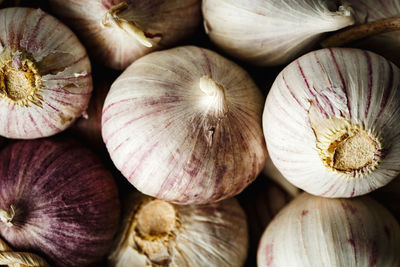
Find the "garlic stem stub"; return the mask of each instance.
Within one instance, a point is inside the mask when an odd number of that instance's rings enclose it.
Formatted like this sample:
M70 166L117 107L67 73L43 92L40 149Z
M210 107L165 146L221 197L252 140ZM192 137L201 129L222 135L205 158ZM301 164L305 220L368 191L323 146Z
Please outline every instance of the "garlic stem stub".
M328 197L352 197L368 193L387 184L400 173L400 123L400 90L400 71L395 65L379 55L363 50L347 48L334 48L315 51L303 56L290 64L277 77L268 95L265 105L263 117L263 126L269 154L275 165L288 180L298 187L312 194Z
M263 98L259 90L246 72L234 63L209 50L191 46L186 46L149 54L133 63L113 84L105 100L102 118L102 136L114 164L137 189L145 194L176 203L185 204L201 204L215 202L238 194L250 183L254 180L264 165L266 154L266 149L261 126L261 117Z
M6 8L0 10L0 19L5 22L0 25L0 115L0 135L10 138L31 139L53 135L66 129L86 110L92 89L91 66L85 50L73 32L57 20L39 9L23 8Z
M151 266L178 266L182 267L203 266L243 266L247 253L248 238L246 216L236 199L225 200L218 203L206 205L176 205L135 192L132 192L125 202L123 225L118 236L115 240L115 244L109 257L109 266L121 267L128 266L134 267Z
M221 0L217 1L205 0L201 3L204 20L204 27L212 42L225 52L240 59L253 64L263 66L273 66L287 63L315 47L317 42L323 38L324 33L335 31L353 25L355 21L352 10L347 1L325 0L284 0L276 1L268 0L264 1L254 0Z
M33 263L21 266L47 266L43 264L33 264L45 260L51 266L93 266L99 263L111 247L113 238L117 231L120 217L120 206L117 189L114 179L96 155L75 141L68 139L44 139L15 142L3 149L0 153L0 265L25 261ZM4 246L5 241L13 250Z
M340 266L353 267L374 266L379 267L400 266L400 257L398 245L400 244L400 225L386 209L371 198L363 197L348 199L332 199L317 197L304 193L295 199L278 214L264 232L258 249L257 262L259 267L269 266L280 267Z
M194 34L201 22L200 0L117 0L49 0L50 4L54 12L76 31L92 55L94 59L111 68L123 70L138 58L153 51L167 48L185 39Z

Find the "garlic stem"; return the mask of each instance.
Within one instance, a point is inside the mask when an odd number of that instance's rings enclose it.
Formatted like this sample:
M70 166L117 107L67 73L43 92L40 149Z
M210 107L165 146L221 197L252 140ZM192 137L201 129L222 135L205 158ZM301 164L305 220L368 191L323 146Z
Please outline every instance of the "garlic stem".
M13 226L12 221L15 215L15 209L13 205L10 205L10 208L7 210L0 209L0 220L4 223L9 227L11 227Z
M205 75L200 78L200 83L199 85L201 90L208 96L209 96L207 103L209 105L214 108L216 116L219 117L223 117L227 112L228 111L226 98L225 95L225 89L223 86L212 79L209 76Z
M114 26L119 28L123 30L128 34L134 37L143 45L147 47L152 47L152 43L149 40L145 35L145 34L134 22L125 20L125 19L118 17L118 13L126 9L129 5L124 1L111 7L106 13L102 21L102 26L109 27Z
M372 22L360 25L354 26L339 32L329 37L320 43L322 47L335 47L342 46L357 40L371 36L383 33L394 31L400 31L400 17L392 17L394 18L385 19Z

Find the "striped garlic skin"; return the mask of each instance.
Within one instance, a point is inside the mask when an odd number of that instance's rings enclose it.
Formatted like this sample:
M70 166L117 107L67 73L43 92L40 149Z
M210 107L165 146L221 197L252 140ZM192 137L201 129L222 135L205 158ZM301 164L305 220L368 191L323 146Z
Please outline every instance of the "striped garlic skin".
M281 267L295 267L332 266L361 267L367 266L382 267L395 267L400 265L399 245L400 241L400 225L386 209L375 201L367 197L363 197L352 199L330 199L318 197L303 193L281 211L267 228L262 237L258 250L257 259L258 267L268 266Z
M136 192L131 194L125 203L125 214L123 218L123 225L120 230L120 233L115 240L115 245L110 254L109 259L109 266L122 267L128 266L132 267L153 266L189 267L196 266L241 267L246 260L248 244L248 239L246 215L236 199L233 198L212 204L204 205L172 205L175 210L178 223L177 227L169 234L168 242L159 242L161 247L166 247L169 254L169 258L159 265L151 261L149 256L139 247L137 243L131 241L137 233L131 227L136 220L135 215L139 205L154 199ZM152 245L156 251L157 246L155 241Z
M261 117L263 97L247 73L239 66L211 51L193 46L185 46L150 54L133 63L113 84L103 106L102 125L102 136L114 164L131 183L141 192L162 199L183 204L195 204L215 202L238 194L250 183L254 180L264 165L266 154L266 149L261 126ZM224 87L224 109L226 113L218 117L220 106L216 105L208 95L200 89L199 82L205 74Z
M339 1L313 0L283 0L279 1L267 0L221 0L217 1L206 0L202 1L202 10L204 18L204 27L211 40L225 52L247 62L258 65L267 66L285 64L300 55L310 50L321 37L323 33L334 31L353 24L354 20L349 8L343 3L340 9L335 4Z
M38 9L22 8L7 8L0 10L0 17L3 22L0 26L0 59L12 55L18 60L19 53L27 53L33 60L41 76L41 85L37 90L37 94L41 96L40 104L30 103L27 107L11 103L2 96L0 100L0 135L11 138L30 139L53 135L66 129L86 110L92 89L91 66L85 50L73 32L53 17Z
M397 0L366 0L362 1L354 0L348 0L353 9L356 20L356 24L362 24L375 21L400 16L400 2ZM391 31L393 32L384 33L369 37L359 41L352 45L379 53L400 66L400 58L398 55L398 51L400 48L400 31Z
M284 176L292 183L298 187L312 194L328 197L351 197L368 193L390 182L400 171L399 157L400 149L399 137L400 131L400 109L400 98L399 85L400 71L395 65L374 53L357 49L343 48L317 50L307 54L293 62L278 75L267 97L263 117L263 126L269 154L275 165ZM346 120L359 125L379 138L382 143L385 156L378 164L376 169L366 173L356 175L333 171L324 166L316 147L317 142L315 134L310 124L310 113L311 103L315 103L319 110L319 114L327 119L339 119Z
M122 70L129 66L132 62L144 55L156 50L164 49L188 37L196 31L200 24L201 20L200 0L194 0L93 0L51 0L49 1L53 11L75 30L95 59L108 67L115 69ZM125 1L129 7L118 14L124 19L134 22L139 28L145 32L153 46L147 47L138 42L133 36L131 36L121 29L116 27L106 27L102 25L102 21L107 11L112 7Z

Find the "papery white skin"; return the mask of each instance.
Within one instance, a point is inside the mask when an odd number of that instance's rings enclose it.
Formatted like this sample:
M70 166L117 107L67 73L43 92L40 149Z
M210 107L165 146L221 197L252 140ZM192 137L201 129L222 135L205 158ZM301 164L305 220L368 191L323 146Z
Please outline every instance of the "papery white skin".
M292 183L298 187L310 193L327 197L351 197L368 193L386 184L400 173L400 162L399 158L400 148L400 93L399 89L400 71L395 65L382 57L370 52L356 49L337 48L319 50L307 54L287 66L277 77L267 97L263 117L263 127L269 153L275 165L284 176ZM382 143L385 156L373 172L354 177L350 174L332 171L325 167L318 153L316 145L316 137L310 124L309 112L312 102L320 104L321 112L330 118L342 118L361 126L375 135Z
M254 83L244 70L232 62L211 51L193 46L185 46L150 54L133 63L113 84L104 104L102 119L102 136L112 159L115 165L130 182L143 193L177 203L187 204L192 203L198 204L215 202L235 195L242 191L257 175L261 171L265 161L266 150L261 127L261 117L263 97ZM200 89L200 79L204 76L208 76L225 88L224 107L219 106L214 97L208 95Z
M161 266L180 266L184 267L201 266L226 266L239 267L243 265L247 255L248 238L246 216L236 199L232 198L215 204L203 205L173 205L179 225L171 231L168 238L168 242L153 242L155 248L159 245L166 248L169 254L168 263ZM139 205L153 200L152 198L138 193L132 193L126 202L125 213L123 220L123 225L115 241L115 245L110 254L109 259L110 266L122 267L125 266L137 267L148 266L160 266L151 262L148 256L140 248L137 243L129 241L138 233L130 228L136 219L135 214Z
M41 107L32 103L28 106L22 106L11 103L4 98L0 98L0 135L11 138L30 139L53 135L67 128L86 110L91 94L92 88L91 67L85 49L71 30L54 18L39 9L21 8L8 8L0 10L0 17L3 22L0 26L0 54L9 52L16 55L21 52L25 51L36 61L36 65L41 75L42 84L37 93L43 98Z
M400 245L400 225L386 209L375 201L367 197L363 197L352 199L330 199L318 197L303 193L294 200L279 213L267 228L263 235L258 249L257 260L258 266L291 267L335 266L358 267L366 266L385 267L395 267L400 265L399 243Z
M49 0L54 12L65 20L67 24L71 26L81 38L94 58L109 67L123 70L138 58L155 50L164 49L190 36L199 26L201 19L200 1L198 0L123 0ZM102 26L102 21L107 11L113 6L124 1L128 4L128 8L117 14L125 20L134 22L141 30L155 36L147 39L152 45L152 47L147 47L140 43L137 39L118 27L113 26L109 27Z
M267 66L284 64L311 49L324 33L341 29L354 23L354 19L349 8L343 3L341 10L336 11L336 1L316 0L283 0L279 1L249 0L245 1L241 0L203 0L202 7L205 28L211 40L225 52L253 64ZM335 9L333 12L328 8L332 5Z
M397 0L365 0L361 1L357 0L349 0L349 2L353 8L356 20L356 24L362 24L375 21L400 16L400 2ZM358 47L374 51L382 55L391 60L399 66L400 66L400 57L397 55L400 48L400 31L391 31L393 32L384 33L372 36L359 41L354 44Z

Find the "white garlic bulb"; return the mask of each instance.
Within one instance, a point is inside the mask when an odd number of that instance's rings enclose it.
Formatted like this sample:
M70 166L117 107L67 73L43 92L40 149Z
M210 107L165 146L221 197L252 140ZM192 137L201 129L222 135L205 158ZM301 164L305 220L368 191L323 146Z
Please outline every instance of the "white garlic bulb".
M290 182L309 193L329 197L351 197L368 193L386 184L396 177L400 171L400 71L393 63L374 53L357 49L335 48L337 49L324 49L308 53L290 64L277 77L268 95L265 105L263 117L263 126L269 154L275 165Z
M200 24L201 19L200 0L88 0L84 1L78 0L49 0L53 11L65 20L65 22L73 28L81 38L94 58L109 67L116 69L124 69L138 58L155 50L163 49L179 42L193 34Z
M0 135L11 138L29 139L53 135L67 128L86 110L92 89L92 83L90 62L84 48L72 31L51 16L38 9L22 8L7 8L0 10L0 18L3 22L0 26L0 115Z
M282 267L338 266L355 267L374 266L379 267L400 266L399 243L400 245L400 225L386 209L375 201L367 197L363 197L351 199L330 199L313 196L303 193L282 210L275 218L265 231L260 242L257 257L257 262L259 267L267 266Z
M153 266L178 266L182 267L203 266L238 266L242 267L247 255L248 238L246 216L236 199L225 200L216 204L202 205L174 205L162 200L155 199L136 192L130 195L126 202L125 213L123 219L123 225L120 232L116 239L114 247L109 257L110 266L123 267L128 266L132 267Z
M102 136L114 164L137 189L148 195L181 204L195 204L216 202L240 193L247 185L253 181L265 165L266 149L261 126L261 118L263 98L259 90L246 72L236 64L209 50L191 46L185 46L150 54L134 62L113 84L107 96L103 107L102 124Z
M284 64L304 53L312 49L316 42L321 39L324 33L341 29L354 23L354 19L350 9L345 1L321 0L282 0L278 1L266 0L221 0L217 1L209 0L203 0L202 5L205 29L211 40L225 52L241 59L257 65L267 66Z

